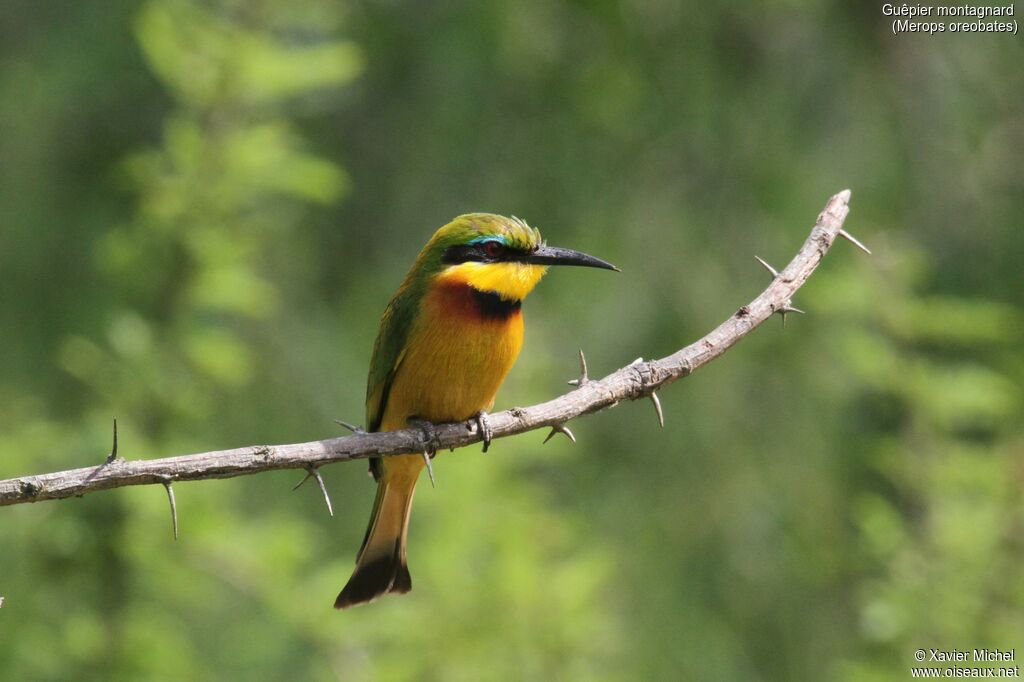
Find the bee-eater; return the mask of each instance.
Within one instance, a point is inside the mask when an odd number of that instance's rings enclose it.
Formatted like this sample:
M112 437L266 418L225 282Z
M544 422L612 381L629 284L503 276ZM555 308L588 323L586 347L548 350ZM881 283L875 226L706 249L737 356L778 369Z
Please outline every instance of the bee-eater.
M521 302L552 265L576 265L618 270L610 263L577 251L544 245L539 231L519 219L478 212L460 216L438 230L423 249L384 311L372 356L367 384L366 421L368 431L404 430L416 421L441 423L467 420L492 408L497 391L518 356L524 338ZM379 485L370 521L350 579L335 601L335 608L342 609L370 601L389 592L404 593L412 589L406 554L406 538L415 486L427 459L416 454L372 458L369 469Z

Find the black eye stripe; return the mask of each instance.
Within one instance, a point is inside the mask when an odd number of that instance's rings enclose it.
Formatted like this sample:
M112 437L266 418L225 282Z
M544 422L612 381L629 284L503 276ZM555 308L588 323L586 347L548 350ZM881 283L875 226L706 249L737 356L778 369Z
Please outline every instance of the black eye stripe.
M442 255L442 263L451 265L470 261L483 262L490 259L484 251L477 245L457 245L446 248Z
M522 250L510 248L497 242L484 242L476 244L450 246L442 253L441 262L447 265L451 265L466 262L498 262L514 260L517 256L527 252ZM486 250L486 244L499 244L500 252L493 255L488 254Z

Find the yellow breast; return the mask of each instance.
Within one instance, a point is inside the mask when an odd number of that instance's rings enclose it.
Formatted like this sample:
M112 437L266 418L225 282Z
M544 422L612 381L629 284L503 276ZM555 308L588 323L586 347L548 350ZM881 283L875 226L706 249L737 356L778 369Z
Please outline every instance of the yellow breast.
M415 417L435 422L463 421L482 410L489 410L493 405L496 393L518 356L523 342L523 321L518 306L504 315L483 315L476 306L472 290L464 284L453 280L439 283L424 298L420 314L411 332L408 344L391 386L381 426L382 430L406 428L408 418Z

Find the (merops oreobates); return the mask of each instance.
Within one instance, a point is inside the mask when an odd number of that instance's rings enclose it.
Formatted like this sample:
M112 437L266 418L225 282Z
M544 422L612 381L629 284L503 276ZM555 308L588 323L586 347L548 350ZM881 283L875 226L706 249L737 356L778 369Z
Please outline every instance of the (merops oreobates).
M499 388L520 352L523 340L522 301L552 265L575 265L617 270L616 266L582 252L544 245L538 230L515 218L481 213L462 215L439 229L424 247L384 311L373 350L367 386L366 411L367 431L384 431L408 428L414 420L438 423L462 421L490 410ZM426 460L418 455L398 455L371 459L370 470L379 485L372 514L351 578L336 599L335 608L342 609L370 601L389 592L404 593L412 589L406 554L406 538L415 487Z

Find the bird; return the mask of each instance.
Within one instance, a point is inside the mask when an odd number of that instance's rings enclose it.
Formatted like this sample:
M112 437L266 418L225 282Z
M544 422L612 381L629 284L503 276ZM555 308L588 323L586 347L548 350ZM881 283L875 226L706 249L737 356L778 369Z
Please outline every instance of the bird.
M492 408L497 392L521 351L524 331L521 303L552 265L581 266L620 271L611 263L572 249L547 246L538 230L519 218L483 213L463 214L437 230L419 254L384 311L373 348L366 391L366 431L388 431L477 418L486 435L486 412ZM412 583L407 560L406 540L415 488L423 468L430 465L427 455L397 455L370 459L370 471L377 483L376 497L354 571L334 603L337 610L373 601L386 593L409 593Z

